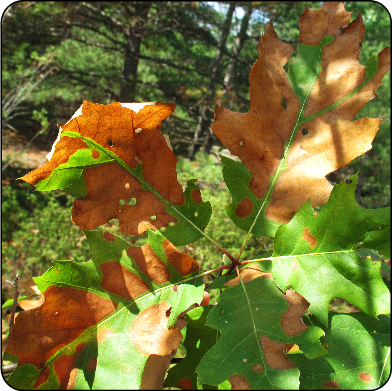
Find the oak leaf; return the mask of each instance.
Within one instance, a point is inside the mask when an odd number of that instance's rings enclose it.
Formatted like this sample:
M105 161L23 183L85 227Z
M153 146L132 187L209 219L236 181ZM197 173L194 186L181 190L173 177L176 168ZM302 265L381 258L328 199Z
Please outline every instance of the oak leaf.
M179 325L179 315L194 304L200 304L204 295L203 279L197 274L198 266L193 259L180 252L160 234L149 230L149 241L139 249L111 234L94 231L85 231L92 250L92 258L89 262L57 261L43 276L34 279L46 300L40 307L20 313L16 320L5 351L19 357L18 366L9 379L10 384L29 389L43 386L49 389L68 388L84 389L99 388L140 388L142 377L148 358L153 355L167 356L177 349L183 337L180 329L184 324Z
M259 56L250 73L250 111L246 113L236 113L217 105L212 130L225 147L241 159L243 165L222 157L224 177L233 197L233 203L227 207L227 213L238 226L259 235L273 236L279 224L289 222L296 211L309 199L313 206L326 204L333 186L327 181L325 176L350 162L370 149L380 124L380 119L363 118L351 121L359 109L376 96L375 91L380 86L382 77L390 69L390 48L385 48L378 56L369 59L366 68L359 63L359 55L364 33L364 27L361 15L350 24L351 13L345 11L343 3L327 2L317 12L306 9L300 19L300 41L297 51L297 58L286 73L283 67L289 60L292 50L291 46L279 40L270 22L259 43Z
M103 105L85 101L81 107L67 123L59 129L59 135L47 157L50 161L42 167L20 178L36 186L37 190L44 191L59 189L68 190L76 197L72 211L72 218L74 223L84 229L91 230L115 218L119 221L119 232L131 235L141 234L149 228L155 230L160 228L167 238L176 245L191 243L203 235L203 229L207 226L211 212L210 204L202 201L199 188L194 184L195 180L189 180L187 188L184 193L176 175L176 158L167 140L160 132L161 121L166 118L174 111L175 105L170 103L153 102L128 104L118 103Z

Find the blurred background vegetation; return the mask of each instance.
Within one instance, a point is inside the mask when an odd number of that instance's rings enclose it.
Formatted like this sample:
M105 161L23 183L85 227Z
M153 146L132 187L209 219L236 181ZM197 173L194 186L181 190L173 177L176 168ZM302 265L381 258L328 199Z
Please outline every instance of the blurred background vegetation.
M162 131L168 135L179 159L177 170L181 184L185 184L187 178L200 178L203 199L212 202L214 213L206 232L229 251L236 254L244 235L225 214L224 205L230 203L230 196L223 181L218 153L224 148L210 131L215 104L220 104L234 111L245 112L249 110L249 71L256 59L258 41L270 18L281 41L294 45L293 59L299 32L298 21L307 4L312 9L319 9L321 2L254 1L250 2L99 2L45 2L25 1L12 4L5 12L2 19L2 271L2 302L10 297L11 287L5 280L12 280L17 272L23 278L40 275L48 269L54 260L86 261L90 256L87 241L82 231L70 222L72 198L64 192L33 192L33 186L14 180L37 167L33 154L21 155L20 150L27 145L26 151L49 151L58 133L56 123L65 124L85 99L106 105L112 102L155 101L172 102L178 105L174 114L162 123ZM357 199L364 209L390 206L390 75L386 74L383 85L377 91L378 97L359 111L357 118L366 116L382 118L383 122L373 144L373 149L347 166L329 175L331 183L338 183L360 170ZM380 3L370 2L346 2L346 8L354 20L360 12L365 21L366 33L359 61L365 65L368 58L390 45L390 16ZM221 265L222 256L203 239L181 249L195 258L205 270ZM251 259L271 250L271 239L252 237L243 256ZM107 224L108 230L115 230L116 223ZM127 237L130 242L136 243L136 239Z

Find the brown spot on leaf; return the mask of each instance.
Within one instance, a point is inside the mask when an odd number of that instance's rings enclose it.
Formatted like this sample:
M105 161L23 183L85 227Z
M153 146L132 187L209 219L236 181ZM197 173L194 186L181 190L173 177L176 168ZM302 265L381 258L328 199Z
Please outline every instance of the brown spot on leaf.
M87 369L90 370L94 370L97 366L97 358L92 357L92 359L91 357L87 364Z
M299 268L299 264L296 262L295 261L292 265L293 269L296 270Z
M94 151L93 149L92 156L94 159L98 159L100 156L100 155L99 151L95 150Z
M252 387L250 385L244 376L240 375L233 375L228 379L231 385L232 390L248 390Z
M47 365L42 371L38 377L36 382L35 383L32 388L36 388L43 384L48 380L50 373L50 369Z
M200 190L196 190L196 189L192 191L192 198L195 203L201 203L202 201L201 193Z
M163 243L163 248L165 252L167 259L171 265L175 268L177 272L184 276L196 271L199 270L199 266L193 258L186 254L179 251L172 243L165 239Z
M334 388L338 388L338 384L334 381L330 381L323 383L323 386L326 387Z
M168 317L167 312L171 307L163 301L162 303L153 305L149 307L139 314L132 324L130 331L130 340L144 355L159 355L164 356L170 354L173 350L177 349L182 339L182 332L175 326L168 328Z
M177 387L183 390L192 390L194 389L191 381L189 377L188 377L181 380L177 383Z
M87 328L95 324L117 309L117 304L107 299L100 297L93 293L66 287L49 286L44 293L46 299L45 303L40 307L20 313L15 322L7 347L8 352L19 357L19 365L26 363L31 363L39 369L43 367L46 361L60 349L68 344L80 335ZM58 311L57 317L52 315Z
M105 240L109 241L113 241L115 240L115 236L112 234L106 231L104 234L104 236Z
M97 342L99 343L103 342L115 333L112 330L104 328L99 331L97 335Z
M170 280L171 275L170 272L166 266L154 252L149 244L146 244L141 247L131 247L126 250L127 254L133 259L134 259L140 271L147 275L151 280L159 284L163 284Z
M253 209L253 205L252 201L248 198L244 198L237 207L236 210L236 215L241 218L243 218L247 216L251 213Z
M312 248L317 245L317 239L312 235L308 229L309 228L305 228L303 232L303 239L307 241L309 244L311 248Z
M77 354L80 354L83 350L85 346L85 343L83 342L79 344L75 347L77 348L75 349Z
M268 272L262 272L257 264L253 264L253 265L246 266L240 269L240 274L241 278L244 283L247 283L261 276L263 278L273 278L272 273ZM224 286L237 286L239 283L239 278L238 276L224 284Z
M362 381L366 382L370 382L372 380L372 376L369 374L365 372L361 372L358 376Z
M257 364L253 366L252 369L253 371L260 372L260 374L263 370L263 369L262 365L258 364Z
M148 284L138 276L127 269L117 262L112 261L101 264L100 267L103 273L103 278L101 284L102 287L111 293L113 293L127 299L133 299L142 294L147 292L150 288Z
M308 327L302 322L303 314L308 310L309 304L306 299L296 292L292 290L287 290L285 297L289 304L289 308L285 311L281 318L281 325L285 333L290 336L294 336L308 329Z
M297 368L286 356L284 352L285 348L285 343L276 342L272 340L266 336L259 339L259 341L264 353L265 359L267 364L271 367L277 369L286 369Z
M63 355L56 359L54 363L54 369L57 376L60 382L60 389L73 389L78 369L75 367L76 356Z

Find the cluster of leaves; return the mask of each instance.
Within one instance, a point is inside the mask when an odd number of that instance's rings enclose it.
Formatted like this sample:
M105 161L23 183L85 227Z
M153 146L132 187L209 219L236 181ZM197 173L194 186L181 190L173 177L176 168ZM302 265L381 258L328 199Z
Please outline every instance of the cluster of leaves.
M369 150L382 120L369 118L352 119L361 107L372 99L390 65L390 48L369 59L365 69L358 60L365 27L360 16L350 24L351 13L346 11L342 3L327 3L315 12L306 8L299 21L300 37L296 58L286 74L284 67L292 53L291 45L281 42L270 23L259 42L259 56L250 73L250 111L242 115L217 105L212 130L226 148L241 161L221 156L223 175L233 201L225 207L227 215L245 234L235 256L205 232L211 215L211 203L203 201L196 179L188 179L184 190L176 175L176 159L169 142L160 132L161 121L174 112L175 104L158 102L101 105L87 101L59 131L46 165L21 178L41 191L64 189L75 197L72 213L73 222L84 230L93 256L87 262L58 261L41 277L34 278L46 302L38 308L18 314L6 350L19 358L18 365L8 381L13 387L45 389L144 388L148 377L157 376L159 358L170 357L182 342L187 351L185 358L168 371L164 386L188 388L276 389L377 388L387 380L390 366L389 343L390 294L380 268L388 269L376 254L390 259L390 209L363 210L354 200L358 173L334 187L324 177ZM227 256L231 264L201 273L197 261L175 247L191 243L203 237ZM250 236L273 237L273 255L246 260L243 255ZM147 243L138 247L109 232L95 230L112 219L119 220L119 233L132 236L148 233ZM329 302L336 296L356 306L362 312L346 315L329 312ZM222 290L217 304L193 308L203 302L204 290ZM227 268L227 272L206 287L202 278ZM272 266L271 273L262 266L268 261Z

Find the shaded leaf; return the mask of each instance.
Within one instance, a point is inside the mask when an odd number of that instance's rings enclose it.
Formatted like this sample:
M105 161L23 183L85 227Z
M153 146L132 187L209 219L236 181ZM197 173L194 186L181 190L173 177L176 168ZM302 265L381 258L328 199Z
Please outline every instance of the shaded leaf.
M218 331L205 325L209 311L214 307L211 305L199 307L192 310L185 315L185 318L188 323L186 330L186 335L183 344L187 351L185 358L169 370L164 385L166 387L177 387L183 389L198 389L196 368L204 355L216 342L218 338Z
M234 201L227 209L228 215L240 228L258 235L273 236L280 222L287 223L309 198L313 206L324 205L327 201L333 187L324 176L347 164L370 149L381 120L366 118L351 121L359 109L370 100L376 97L375 93L390 65L390 48L386 48L376 57L370 58L365 69L358 60L364 33L362 16L350 23L351 13L345 11L343 3L327 2L318 11L311 11L307 8L300 19L300 42L297 50L298 58L291 65L287 74L283 68L290 58L292 47L280 41L270 22L259 43L259 56L250 73L250 111L246 113L234 113L217 104L212 130L222 143L234 155L239 157L243 164L222 158L224 177Z
M6 351L19 357L18 366L10 378L10 384L19 385L20 378L29 379L22 382L29 388L41 385L46 388L55 389L69 387L79 389L104 388L139 388L145 364L150 355L168 355L179 346L183 336L176 324L178 314L188 309L192 304L201 302L204 292L203 280L197 277L198 266L192 258L181 253L160 234L149 231L148 243L141 247L133 247L111 234L88 230L86 234L92 250L92 260L80 264L70 261L59 261L41 277L34 279L46 299L43 306L18 314Z
M290 359L295 363L300 371L300 389L341 389L374 390L385 384L389 377L390 373L390 316L380 315L376 320L363 313L342 314L330 313L328 327L326 331L325 340L328 346L328 351L325 356L311 360L306 359L303 355L290 355Z
M210 311L207 322L207 326L221 330L221 337L217 343L202 359L197 369L200 383L216 385L228 378L233 388L240 383L244 387L259 389L298 388L299 372L286 356L284 350L286 343L294 343L300 346L307 356L313 358L325 354L325 350L321 346L319 339L323 332L319 327L307 327L302 322L302 315L307 306L300 298L301 305L295 300L296 292L292 293L293 297L289 299L279 290L272 279L257 278L247 283L241 282L236 286L223 292L218 299L218 304ZM289 329L285 322L296 323L294 329Z
M136 104L127 104L113 103L109 105L102 105L85 101L69 122L60 128L58 139L54 143L48 164L20 178L36 186L37 190L44 191L63 189L69 191L76 197L72 211L73 222L81 228L91 230L115 218L119 220L120 232L131 235L141 234L148 228L155 229L162 228L165 236L176 245L187 244L201 237L211 215L211 207L209 202L202 202L199 188L194 184L195 180L188 181L188 186L184 194L175 174L177 159L160 130L161 121L173 112L175 104L155 102Z
M309 311L326 324L330 300L334 297L338 297L351 303L369 315L374 317L380 314L388 314L390 310L390 293L382 280L380 270L381 262L374 262L369 258L361 259L355 249L357 243L362 241L369 233L390 230L390 212L388 207L382 214L372 210L363 210L357 203L355 199L355 191L358 175L356 174L341 184L334 187L328 202L318 214L314 214L309 202L303 205L290 223L281 225L276 234L274 242L273 263L273 272L276 282L282 290L293 289L299 293L308 300L310 304Z

